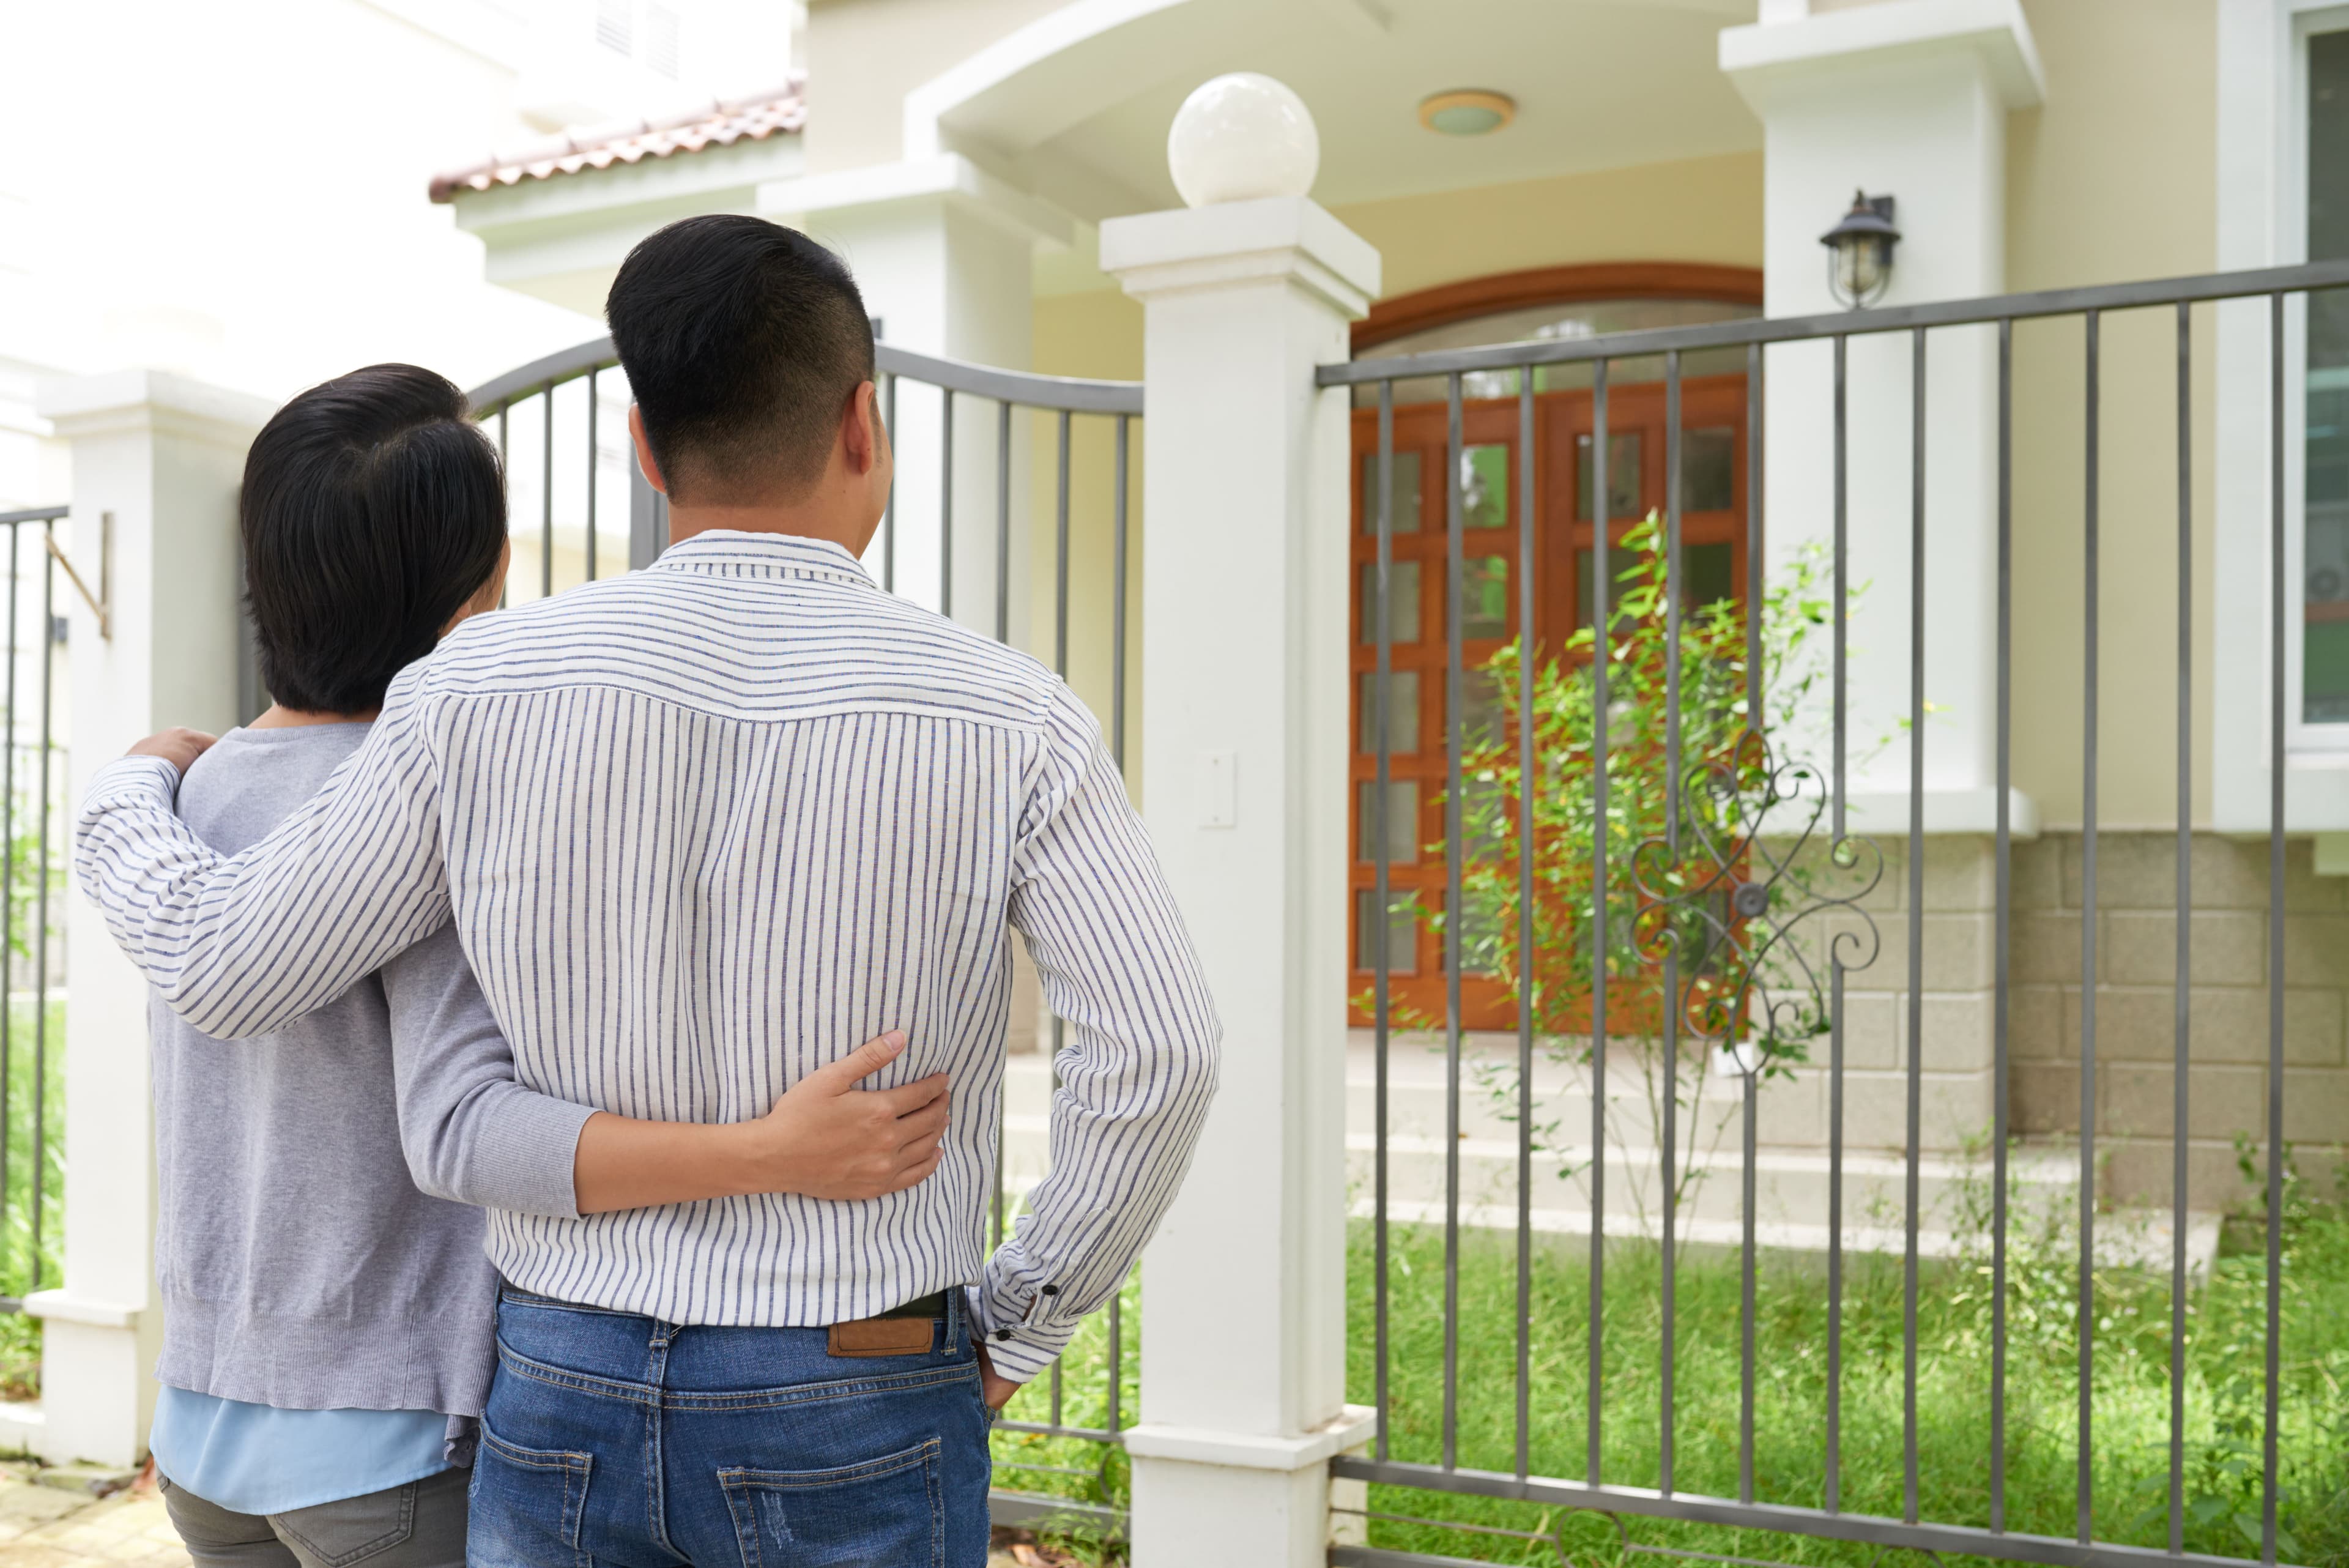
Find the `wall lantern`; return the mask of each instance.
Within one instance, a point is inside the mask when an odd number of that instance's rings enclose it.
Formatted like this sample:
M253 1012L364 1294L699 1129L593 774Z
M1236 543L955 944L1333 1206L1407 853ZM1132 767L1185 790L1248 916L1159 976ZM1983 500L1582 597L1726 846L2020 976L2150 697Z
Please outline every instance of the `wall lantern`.
M1836 226L1820 237L1829 253L1828 284L1835 299L1856 310L1876 302L1889 284L1894 248L1900 236L1892 221L1896 201L1890 194L1871 197L1856 191L1853 205Z

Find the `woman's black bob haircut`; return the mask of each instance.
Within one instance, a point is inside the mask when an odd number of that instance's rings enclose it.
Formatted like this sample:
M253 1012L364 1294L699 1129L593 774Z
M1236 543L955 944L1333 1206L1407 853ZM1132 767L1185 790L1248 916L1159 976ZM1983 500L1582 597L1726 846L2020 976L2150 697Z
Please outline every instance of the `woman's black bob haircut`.
M251 445L244 471L240 509L249 609L255 628L262 680L274 702L305 712L354 713L379 708L394 674L432 649L446 624L492 578L508 538L505 492L498 454L469 414L465 395L443 376L396 362L360 369L303 392L276 411Z

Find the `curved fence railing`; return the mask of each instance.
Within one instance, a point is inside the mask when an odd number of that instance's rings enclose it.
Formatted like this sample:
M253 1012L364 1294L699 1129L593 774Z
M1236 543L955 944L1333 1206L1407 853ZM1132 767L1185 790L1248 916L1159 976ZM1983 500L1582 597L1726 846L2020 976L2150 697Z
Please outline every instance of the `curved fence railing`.
M1132 778L1129 753L1134 494L1133 426L1144 411L1141 383L1036 375L918 354L883 342L875 346L880 390L897 468L887 513L865 562L883 586L1035 654L1051 666L1101 716L1114 757ZM626 378L608 335L523 365L471 390L474 417L493 428L506 464L516 558L509 596L544 595L651 562L667 540L666 504L638 472L626 430ZM1123 1511L1110 1469L1130 1413L1137 1365L1126 1332L1128 1282L1048 1375L1018 1396L994 1430L997 1472L1015 1484L994 1494L994 1517L1007 1524L1069 1515L1100 1529L1119 1529ZM1043 1170L1052 1073L1065 1027L1056 1017L1038 1029L1040 1052L1017 1058L1008 1082L989 1226L996 1244ZM968 439L974 413L983 436Z

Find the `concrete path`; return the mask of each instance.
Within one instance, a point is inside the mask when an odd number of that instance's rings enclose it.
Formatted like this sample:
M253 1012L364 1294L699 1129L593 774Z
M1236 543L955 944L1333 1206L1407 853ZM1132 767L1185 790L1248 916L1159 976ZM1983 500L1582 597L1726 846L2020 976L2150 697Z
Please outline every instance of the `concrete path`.
M139 1568L188 1568L191 1561L170 1524L160 1496L149 1485L136 1486L101 1500L88 1491L39 1484L36 1467L26 1462L0 1462L0 1568L72 1568L135 1565Z

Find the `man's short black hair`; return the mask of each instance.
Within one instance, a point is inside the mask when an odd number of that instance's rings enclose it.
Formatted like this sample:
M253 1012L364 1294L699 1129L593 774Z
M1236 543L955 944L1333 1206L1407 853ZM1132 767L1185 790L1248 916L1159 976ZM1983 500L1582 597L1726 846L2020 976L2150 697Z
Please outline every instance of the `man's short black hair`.
M839 257L800 233L755 217L721 213L681 220L640 241L625 261L607 296L606 317L650 446L672 500L722 504L800 499L821 479L850 395L875 374L872 327L854 279Z
M249 609L255 628L262 680L276 703L301 711L347 713L378 708L394 674L432 649L443 628L491 578L508 537L504 485L496 450L469 415L465 395L443 377L411 365L383 363L339 377L296 396L272 417L249 448L240 504Z

